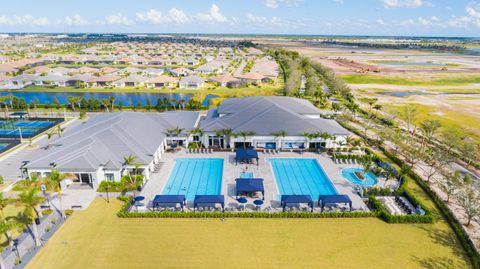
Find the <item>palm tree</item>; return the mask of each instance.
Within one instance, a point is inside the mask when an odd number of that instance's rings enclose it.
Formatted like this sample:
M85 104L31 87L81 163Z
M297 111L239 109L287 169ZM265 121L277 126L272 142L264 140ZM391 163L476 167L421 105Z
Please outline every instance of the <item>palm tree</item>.
M256 133L252 131L240 131L242 132L238 133L238 136L242 137L244 149L246 149L246 139L248 136L252 136Z
M60 125L57 125L56 130L57 135L60 137L61 137L64 131L64 127L63 129Z
M112 112L114 111L115 103L115 98L116 100L115 96L110 96L109 98L109 102L111 106L111 110Z
M283 141L286 136L287 136L287 132L283 130L278 131L274 132L271 134L273 135L275 140L278 140L278 138L282 138L281 142L280 143L280 150L284 149L283 148Z
M227 148L227 144L228 146L230 142L230 137L233 133L232 129L226 128L228 129L223 129L222 131L224 138L224 148Z
M199 138L203 137L204 133L205 132L201 129L199 128L195 128L189 131L189 135L198 136ZM196 141L193 143L197 143L198 146L200 146L201 141Z
M42 197L38 196L38 188L31 188L28 190L26 190L19 194L17 201L17 205L25 207L24 213L30 218L30 222L32 225L32 231L34 236L35 246L41 246L40 238L38 234L38 228L35 219L39 217L39 214L37 208L45 199Z
M133 165L134 166L134 170L132 171L138 171L138 168L143 164L141 163L136 163L135 160L137 158L135 155L131 154L127 156L124 156L124 166L129 166ZM127 173L128 176L126 182L125 182L127 189L135 189L138 183L136 176L134 179L131 174L127 169L128 175ZM135 190L133 193L133 194L135 198Z
M12 218L0 218L0 234L3 234L5 237L7 241L7 245L10 245L12 238L11 240L10 232L18 225L14 219ZM7 268L4 263L3 255L0 255L0 269L2 269Z
M218 130L216 131L215 132L215 137L217 137L217 139L220 143L220 137L223 137L224 133L223 134L223 130Z
M75 104L78 104L82 99L82 97L78 96L67 96L67 100L71 107L74 112L75 112Z
M62 218L65 218L66 216L63 209L62 194L61 182L70 175L61 173L57 170L53 168L50 174L46 179L46 182L53 191L57 193L57 195L59 202L59 211Z

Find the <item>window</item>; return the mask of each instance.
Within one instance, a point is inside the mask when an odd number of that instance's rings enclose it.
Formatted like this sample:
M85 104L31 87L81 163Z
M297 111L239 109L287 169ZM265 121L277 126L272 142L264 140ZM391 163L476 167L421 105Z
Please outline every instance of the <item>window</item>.
M105 173L105 180L110 181L114 181L115 178L113 173Z

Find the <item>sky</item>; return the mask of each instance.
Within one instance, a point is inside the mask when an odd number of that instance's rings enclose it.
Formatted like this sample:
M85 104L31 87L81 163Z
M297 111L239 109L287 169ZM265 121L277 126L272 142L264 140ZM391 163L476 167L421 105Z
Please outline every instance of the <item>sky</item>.
M15 0L2 2L0 6L0 32L5 33L13 32L98 33L198 33L261 34L298 34L331 35L455 36L480 37L480 0L345 0L216 0L212 1L202 0L47 0Z

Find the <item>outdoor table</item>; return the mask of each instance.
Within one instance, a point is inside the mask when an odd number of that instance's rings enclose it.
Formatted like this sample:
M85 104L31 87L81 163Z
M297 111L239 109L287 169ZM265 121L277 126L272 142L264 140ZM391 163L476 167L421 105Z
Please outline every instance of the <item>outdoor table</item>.
M246 198L241 197L241 199L240 197L237 201L243 206L248 202Z
M254 200L254 202L253 202L256 206L257 210L260 209L261 205L265 204L264 203L264 201L262 200Z

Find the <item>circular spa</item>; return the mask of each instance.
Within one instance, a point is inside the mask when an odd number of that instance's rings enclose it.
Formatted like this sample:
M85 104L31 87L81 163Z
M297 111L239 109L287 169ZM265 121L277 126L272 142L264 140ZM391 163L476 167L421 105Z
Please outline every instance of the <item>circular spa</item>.
M368 173L364 173L366 172L362 169L356 168L346 168L342 170L342 176L347 180L352 183L357 185L371 187L377 184L378 180L374 174L370 172Z

